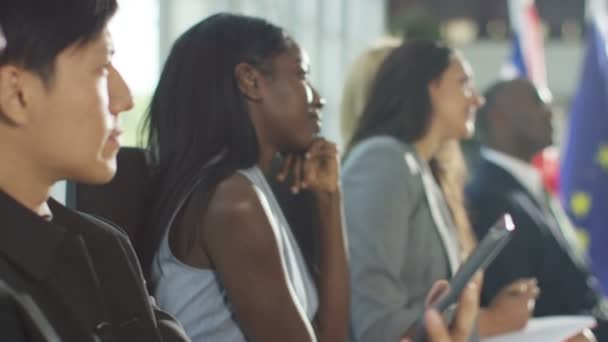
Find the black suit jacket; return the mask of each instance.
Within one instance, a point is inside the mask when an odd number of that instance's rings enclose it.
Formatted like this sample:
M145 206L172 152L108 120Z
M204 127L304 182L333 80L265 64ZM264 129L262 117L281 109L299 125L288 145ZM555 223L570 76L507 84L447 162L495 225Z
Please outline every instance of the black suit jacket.
M168 315L156 310L145 288L140 269L131 246L125 234L113 226L97 219L69 210L51 199L49 205L53 214L53 221L47 222L0 191L0 278L16 291L30 295L63 341L188 341L178 323ZM0 312L12 311L10 301L0 301ZM0 326L0 337L14 327L1 321ZM24 337L28 334L28 328L24 327Z
M59 342L60 340L54 329L50 324L37 305L27 293L19 293L13 289L4 282L0 280L0 324L2 333L1 337L3 341L20 342Z
M507 171L494 163L482 158L477 170L466 191L470 216L477 237L481 239L490 227L503 213L507 212L512 215L516 228L513 238L490 266L485 273L482 295L482 305L487 305L502 287L520 278L533 277L537 279L541 292L535 305L534 316L590 314L604 321L607 316L604 302L594 285L595 281L586 267L571 256L558 234L559 228L554 218L548 214L530 193ZM600 341L605 340L605 325L601 323L601 331L595 333L604 337Z

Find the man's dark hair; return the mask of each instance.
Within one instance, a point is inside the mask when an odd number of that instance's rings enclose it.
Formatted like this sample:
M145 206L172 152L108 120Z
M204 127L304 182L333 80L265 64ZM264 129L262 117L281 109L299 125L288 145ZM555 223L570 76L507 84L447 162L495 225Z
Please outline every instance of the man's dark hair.
M0 56L0 66L7 64L16 64L39 75L47 83L52 80L56 56L64 49L74 44L84 44L96 39L117 9L117 0L1 0L0 5L0 21L7 43L6 49Z

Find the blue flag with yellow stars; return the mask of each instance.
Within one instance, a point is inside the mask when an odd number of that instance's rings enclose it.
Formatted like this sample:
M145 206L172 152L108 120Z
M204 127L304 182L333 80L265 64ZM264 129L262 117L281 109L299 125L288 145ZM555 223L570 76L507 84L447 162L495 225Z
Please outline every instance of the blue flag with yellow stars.
M577 91L571 105L566 143L560 171L560 189L564 206L576 227L587 231L589 239L589 258L591 269L600 282L603 293L608 295L608 60L605 28L606 18L597 14L588 23L586 34L586 44L582 72Z

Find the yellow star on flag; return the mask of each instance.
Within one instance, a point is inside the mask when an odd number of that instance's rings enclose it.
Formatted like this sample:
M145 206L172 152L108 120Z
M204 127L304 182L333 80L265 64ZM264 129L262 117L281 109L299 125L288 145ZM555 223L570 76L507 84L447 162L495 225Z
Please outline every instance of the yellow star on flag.
M588 193L584 192L575 192L570 199L570 206L572 211L577 218L582 218L588 215L590 211L592 204L592 198Z
M608 171L608 144L604 143L603 143L599 146L598 150L597 155L596 157L599 164L604 170Z
M577 229L576 230L576 236L580 245L583 250L583 251L587 251L589 247L589 237L588 232L583 229L579 228Z

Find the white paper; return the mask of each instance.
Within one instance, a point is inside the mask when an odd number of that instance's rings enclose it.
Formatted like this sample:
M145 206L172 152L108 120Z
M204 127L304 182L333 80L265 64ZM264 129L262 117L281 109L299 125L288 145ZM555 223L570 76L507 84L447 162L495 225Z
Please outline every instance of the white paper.
M547 316L549 317L534 318L530 319L527 325L523 330L516 332L483 339L482 342L561 342L570 337L576 334L585 328L593 327L597 323L593 317L585 316Z

